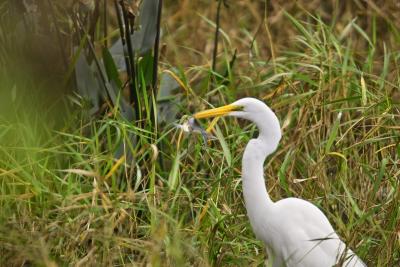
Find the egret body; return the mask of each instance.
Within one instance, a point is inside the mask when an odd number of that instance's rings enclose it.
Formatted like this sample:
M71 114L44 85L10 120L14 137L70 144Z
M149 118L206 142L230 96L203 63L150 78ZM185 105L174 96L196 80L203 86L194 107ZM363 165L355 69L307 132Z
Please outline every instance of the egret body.
M263 102L254 98L243 98L229 105L196 113L194 117L198 119L226 115L249 120L257 125L259 132L258 137L250 140L246 147L242 160L242 176L243 192L247 214L256 237L265 243L270 262L273 267L330 267L334 266L357 267L366 266L340 239L322 211L310 202L297 198L287 198L276 202L272 201L265 186L263 166L265 159L277 149L281 136L281 130L279 121L274 112Z

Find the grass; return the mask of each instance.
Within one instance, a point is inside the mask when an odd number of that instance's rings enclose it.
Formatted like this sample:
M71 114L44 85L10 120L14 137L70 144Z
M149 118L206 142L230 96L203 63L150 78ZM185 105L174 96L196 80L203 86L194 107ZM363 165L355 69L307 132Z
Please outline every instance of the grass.
M246 142L256 134L256 128L244 122L226 118L219 121L213 133L218 139L205 146L198 135L180 137L180 132L171 125L160 125L158 135L124 121L117 108L111 109L102 117L89 120L78 106L67 103L68 113L56 127L52 125L57 104L50 109L34 108L27 103L40 103L40 97L16 101L0 119L0 266L62 266L66 265L137 266L263 266L266 257L262 243L254 237L244 210L240 178L241 158ZM389 15L383 23L380 17L368 16L370 24L332 17L331 22L315 13L288 6L283 16L285 23L281 34L291 39L289 43L280 37L272 25L270 31L277 40L252 39L256 29L241 28L231 34L222 34L217 69L214 73L209 60L203 61L209 54L196 50L195 40L188 40L192 53L185 49L169 39L198 26L214 33L208 22L199 16L170 34L174 21L168 21L176 7L173 3L166 10L167 29L165 38L171 47L164 60L164 70L182 58L182 69L175 74L187 90L182 89L180 114L185 115L215 105L229 103L245 95L261 98L274 109L280 119L284 135L278 150L268 159L265 168L266 184L273 200L294 196L311 201L323 210L341 237L370 266L398 266L400 259L400 209L399 160L400 156L399 133L400 109L399 88L399 29ZM222 31L230 31L225 24L227 13L250 4L242 0L221 14ZM132 157L115 158L115 152L122 141ZM388 24L393 25L380 37L379 29ZM235 45L239 50L235 63L231 65ZM7 92L2 99L9 101L13 96ZM137 136L137 143L130 143L131 135ZM272 8L269 15L274 17L278 11ZM178 14L184 22L188 14ZM36 89L26 82L26 90ZM198 3L198 12L205 8ZM194 5L184 0L184 5Z

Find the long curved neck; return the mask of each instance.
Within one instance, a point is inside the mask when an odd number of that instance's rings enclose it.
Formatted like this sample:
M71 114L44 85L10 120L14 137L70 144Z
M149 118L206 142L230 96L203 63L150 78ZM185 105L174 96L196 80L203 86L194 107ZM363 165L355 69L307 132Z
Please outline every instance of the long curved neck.
M281 132L279 122L274 113L268 108L265 112L265 116L261 116L265 119L253 122L258 126L259 134L258 138L250 140L246 147L242 161L242 172L243 192L247 211L250 221L253 226L259 221L257 218L261 216L265 216L265 212L269 210L273 204L266 187L264 177L264 169L263 167L266 157L275 151L279 143L281 136Z
M259 214L263 212L260 211L268 210L273 203L269 195L265 184L264 175L264 170L263 166L265 160L268 155L261 146L259 139L252 139L247 145L243 156L242 163L242 173L243 193L247 212L251 222L256 219Z

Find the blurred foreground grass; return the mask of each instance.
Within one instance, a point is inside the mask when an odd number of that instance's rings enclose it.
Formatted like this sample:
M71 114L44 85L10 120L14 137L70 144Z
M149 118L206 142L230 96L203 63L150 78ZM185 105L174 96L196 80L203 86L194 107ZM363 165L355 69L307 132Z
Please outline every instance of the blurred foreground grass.
M56 107L32 105L41 101L32 97L13 101L13 94L36 88L28 82L13 91L11 80L1 85L7 92L1 100L11 108L0 116L0 266L111 266L242 266L263 266L265 258L262 245L253 235L244 210L240 179L241 157L246 142L256 134L255 127L232 119L221 119L214 132L217 140L206 147L199 136L186 136L182 140L172 124L162 125L158 136L123 121L117 109L110 110L104 117L89 121L79 107L71 105L61 123L53 118ZM209 107L208 102L217 105L229 103L243 96L253 96L264 100L278 113L284 134L279 150L268 160L265 168L266 182L273 200L294 196L310 200L322 209L343 239L370 266L398 266L400 259L400 242L399 127L400 117L399 30L391 14L385 18L369 14L359 23L347 12L343 18L326 15L318 9L314 12L287 4L287 12L270 14L284 29L285 40L271 27L273 38L252 39L258 29L246 27L264 15L253 10L259 5L244 1L231 4L228 11L241 18L242 27L226 21L223 30L235 32L224 35L219 56L219 72L210 72L207 50L188 52L175 42L187 43L188 48L196 47L196 40L184 38L187 31L198 29L198 42L206 45L208 32L212 34L213 28L200 15L188 22L187 14L196 6L199 13L208 2L194 4L189 1L182 1L187 7L179 14L174 3L167 7L165 16L169 27L180 20L187 22L165 33L168 50L164 59L164 69L181 60L186 67L176 74L188 91L179 104L182 115ZM130 151L133 157L114 158L119 144L134 134L139 145L126 142L125 151ZM238 9L246 6L256 14L251 17ZM235 47L239 47L235 65L230 65ZM391 25L384 34L377 30L385 25ZM258 24L266 32L262 19Z

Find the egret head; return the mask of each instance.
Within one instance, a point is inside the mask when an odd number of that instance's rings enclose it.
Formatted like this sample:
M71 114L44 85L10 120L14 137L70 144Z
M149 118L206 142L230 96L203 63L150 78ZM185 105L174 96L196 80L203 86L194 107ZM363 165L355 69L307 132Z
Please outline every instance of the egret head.
M234 103L224 106L199 112L194 114L194 118L199 119L212 117L223 116L225 115L237 117L250 120L257 114L262 113L267 107L263 102L257 99L248 97L249 98L243 98L234 102Z
M263 102L257 99L248 97L247 98L243 98L236 101L231 104L217 108L207 110L199 112L193 115L194 118L198 119L222 116L226 115L240 118L244 119L249 120L255 123L259 129L260 135L276 141L274 142L279 142L281 135L281 131L279 121L274 112Z
M231 104L217 108L207 110L196 113L193 117L197 119L207 118L211 117L224 116L224 115L236 117L252 121L257 124L268 119L268 113L273 113L267 105L263 102L255 98L247 97L248 98L243 98L236 101Z

